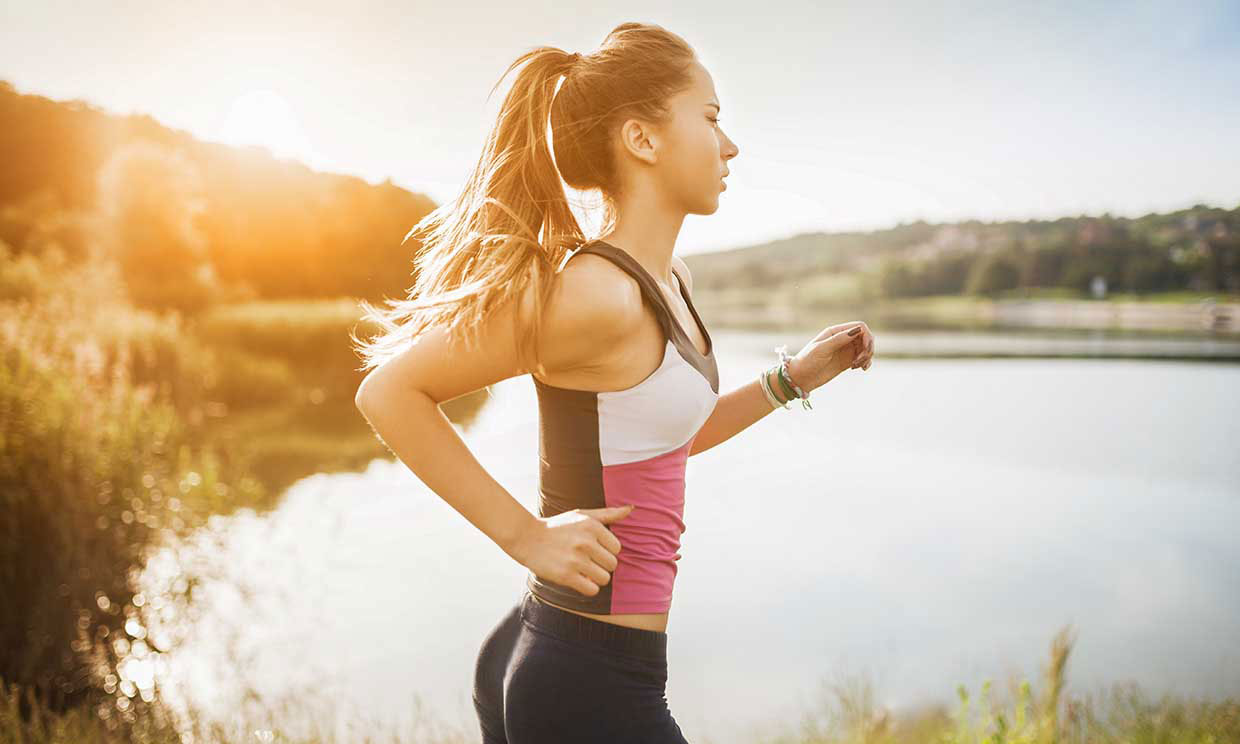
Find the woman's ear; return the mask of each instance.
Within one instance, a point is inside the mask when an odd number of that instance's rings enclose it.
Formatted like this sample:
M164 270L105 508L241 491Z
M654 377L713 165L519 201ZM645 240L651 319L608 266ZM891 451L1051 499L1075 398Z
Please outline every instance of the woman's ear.
M653 130L652 126L637 119L627 119L620 128L620 136L621 144L630 155L649 164L653 165L657 160L657 153L658 135Z

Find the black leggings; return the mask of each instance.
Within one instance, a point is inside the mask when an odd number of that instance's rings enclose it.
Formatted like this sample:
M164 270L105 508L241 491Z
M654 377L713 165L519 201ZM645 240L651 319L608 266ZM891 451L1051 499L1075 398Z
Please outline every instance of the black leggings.
M580 616L536 599L527 589L521 599L488 635L477 657L473 700L481 725L483 744L532 744L589 742L593 744L688 744L668 707L665 695L667 633L616 625Z

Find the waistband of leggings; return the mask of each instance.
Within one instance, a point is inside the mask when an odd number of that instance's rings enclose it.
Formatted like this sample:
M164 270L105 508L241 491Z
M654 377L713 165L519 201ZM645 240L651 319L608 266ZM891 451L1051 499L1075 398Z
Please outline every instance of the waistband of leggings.
M522 596L521 618L542 630L568 641L585 642L627 655L666 664L667 633L659 631L623 626L582 616L536 599L527 589Z

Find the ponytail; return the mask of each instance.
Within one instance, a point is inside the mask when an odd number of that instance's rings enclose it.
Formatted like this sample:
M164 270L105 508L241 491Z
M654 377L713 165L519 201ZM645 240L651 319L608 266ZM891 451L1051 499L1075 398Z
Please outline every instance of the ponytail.
M664 100L689 84L687 72L694 53L683 39L657 26L629 23L614 28L598 51L587 55L572 54L544 45L521 54L505 71L490 93L515 69L521 68L504 100L478 161L459 195L421 219L402 240L420 245L414 256L415 281L406 299L386 300L386 309L361 301L365 319L378 325L380 333L364 341L350 334L364 371L378 366L407 347L429 328L441 326L469 345L476 341L476 333L486 315L532 290L531 317L524 317L519 302L513 328L526 370L541 370L537 355L539 328L558 266L587 239L569 205L561 178L576 189L600 189L605 201L604 231L614 224L618 185L610 135L626 116L642 116L657 122L668 116ZM548 140L548 122L554 140L555 158Z

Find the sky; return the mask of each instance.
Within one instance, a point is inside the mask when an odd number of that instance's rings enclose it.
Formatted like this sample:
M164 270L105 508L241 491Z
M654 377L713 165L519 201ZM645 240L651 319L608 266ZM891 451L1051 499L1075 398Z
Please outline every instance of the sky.
M0 76L21 91L61 100L79 98L112 113L142 113L205 140L261 145L319 170L354 174L376 184L386 179L441 202L455 197L475 163L511 77L487 99L508 64L531 47L547 45L588 54L617 23L654 22L686 38L710 72L722 105L720 125L739 147L717 213L687 216L676 247L679 254L724 249L816 231L873 230L911 221L1031 219L1091 214L1136 215L1203 204L1240 206L1240 4L1234 0L1167 2L834 2L822 0L775 3L600 1L577 5L549 2L235 2L85 2L0 0Z

